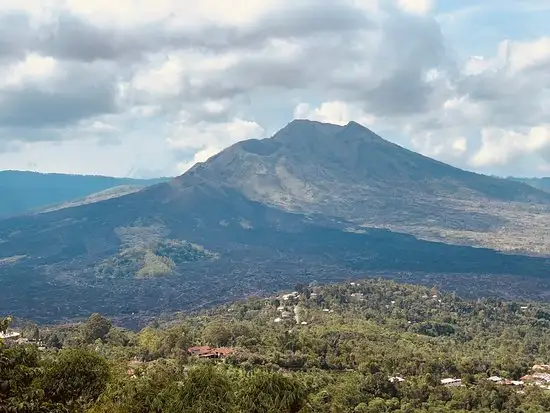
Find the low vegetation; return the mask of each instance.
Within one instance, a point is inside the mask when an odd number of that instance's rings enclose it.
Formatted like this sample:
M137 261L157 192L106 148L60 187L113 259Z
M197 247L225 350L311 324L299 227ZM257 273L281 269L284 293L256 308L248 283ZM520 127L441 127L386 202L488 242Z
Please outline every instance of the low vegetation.
M116 278L135 277L144 278L171 275L177 266L192 262L215 259L217 255L205 249L201 246L184 241L174 240L164 240L155 242L145 245L135 247L123 248L118 254L103 261L95 268L96 276L100 278Z
M546 364L550 359L550 305L535 303L521 303L492 299L467 300L429 288L371 280L326 286L296 285L295 292L264 298L253 298L192 315L176 314L164 317L135 332L115 327L104 317L94 313L85 323L40 328L39 337L45 349L39 351L36 344L4 344L0 349L0 411L40 412L44 411L131 412L371 412L419 413L424 412L517 412L542 413L550 410L550 393L545 384L522 381L535 364ZM230 347L233 353L222 359L204 359L190 355L187 348L199 345ZM36 337L36 325L20 326L23 335Z

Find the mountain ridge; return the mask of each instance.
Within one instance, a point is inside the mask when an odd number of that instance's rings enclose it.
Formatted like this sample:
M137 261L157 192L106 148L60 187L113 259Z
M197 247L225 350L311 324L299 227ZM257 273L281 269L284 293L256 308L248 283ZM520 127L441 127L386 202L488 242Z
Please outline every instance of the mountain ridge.
M63 204L72 202L81 203L96 201L103 198L100 192L117 187L129 185L137 189L164 182L168 178L144 179L120 178L97 175L78 175L55 173L44 173L28 171L6 170L0 172L0 192L2 196L2 203L0 203L0 219L28 213L36 213L53 208L62 208ZM88 201L83 200L87 197L92 197ZM116 196L112 192L109 196ZM129 191L120 191L124 193Z
M524 183L533 187L540 190L550 193L550 177L532 178L509 177L508 178L508 179Z

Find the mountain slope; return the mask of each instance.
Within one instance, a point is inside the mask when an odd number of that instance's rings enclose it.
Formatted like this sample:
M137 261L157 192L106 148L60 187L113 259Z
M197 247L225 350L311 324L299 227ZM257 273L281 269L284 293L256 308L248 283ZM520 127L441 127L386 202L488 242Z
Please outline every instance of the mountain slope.
M216 184L222 183L239 191L250 199L288 211L308 214L316 213L351 221L357 225L388 228L431 239L486 246L499 249L550 252L550 243L547 239L539 246L537 241L544 238L544 222L550 222L550 195L524 184L464 171L415 153L384 140L366 128L354 122L342 127L316 122L296 120L269 139L240 142L212 158L207 163L196 166L179 180L189 180L192 175Z
M97 192L91 194L81 198L70 200L41 208L35 209L32 213L44 213L93 203L130 194L141 190L148 185L119 185Z
M550 286L544 277L548 268L548 259L500 254L494 251L418 240L411 236L373 228L363 233L344 232L314 219L315 225L305 216L287 213L250 201L229 189L198 187L182 189L186 196L174 196L174 191L168 183L128 196L51 213L3 221L0 226L0 278L2 289L0 312L47 322L86 316L92 312L141 318L163 312L198 309L252 294L290 288L296 283L325 282L368 276L396 277L430 285L437 284L466 295L511 295L515 297L544 297ZM192 242L199 252L203 247L218 257L214 259L182 260L166 271L142 264L148 254L157 260L170 256L159 253L159 246ZM154 273L144 277L141 273Z
M203 307L253 293L291 287L295 282L334 281L364 275L398 277L430 284L436 283L470 294L546 295L550 284L545 278L549 259L498 253L492 250L424 241L412 236L372 227L399 226L414 234L432 226L451 234L450 241L463 241L452 231L463 231L480 237L478 242L509 249L507 235L517 243L511 247L521 247L521 236L533 243L532 234L515 234L511 218L515 214L520 225L525 211L542 222L547 216L549 195L522 184L468 173L413 153L388 142L355 123L342 127L311 122L293 122L270 140L240 142L178 178L128 195L52 212L0 221L0 280L2 287L1 311L47 321L86 315L94 310L107 314L143 314ZM497 231L503 226L510 229L501 236Z
M23 171L0 171L0 194L2 194L2 201L0 205L0 219L30 212L47 207L87 197L91 195L114 187L130 185L136 188L140 188L166 181L166 178L144 180L125 178L117 178L98 176L93 176L58 174L47 174Z

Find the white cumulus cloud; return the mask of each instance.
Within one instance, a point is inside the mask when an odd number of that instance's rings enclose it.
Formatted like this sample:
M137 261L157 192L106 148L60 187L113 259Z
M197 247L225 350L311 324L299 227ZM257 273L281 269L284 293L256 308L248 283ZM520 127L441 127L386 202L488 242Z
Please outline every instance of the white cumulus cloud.
M537 21L550 14L547 8L520 8L511 0L469 7L428 0L336 0L295 2L288 0L229 1L149 0L89 1L79 0L0 0L0 167L53 170L66 159L78 157L80 162L66 163L63 171L125 174L130 171L159 171L163 174L178 173L241 139L266 137L295 117L342 124L353 120L402 145L456 165L485 172L539 174L549 169L547 127L550 116L550 39L547 26L530 25L528 35L504 25L489 33L474 17L497 11L508 16L507 23L516 25L515 12ZM107 168L102 154L106 150L121 157ZM455 43L477 32L476 42Z

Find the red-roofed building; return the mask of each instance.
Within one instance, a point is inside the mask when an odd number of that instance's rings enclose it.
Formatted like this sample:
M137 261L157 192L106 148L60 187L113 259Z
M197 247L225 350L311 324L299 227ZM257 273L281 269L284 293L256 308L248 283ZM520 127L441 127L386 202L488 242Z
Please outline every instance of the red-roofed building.
M235 351L233 348L223 347L219 348L217 348L213 349L213 352L219 356L217 357L225 357L234 353Z
M217 348L213 348L209 346L197 346L188 348L188 352L192 355L197 356L201 358L223 358L235 352L234 348L223 347Z
M196 346L188 348L188 352L192 355L195 355L200 356L208 354L214 349L209 346Z

